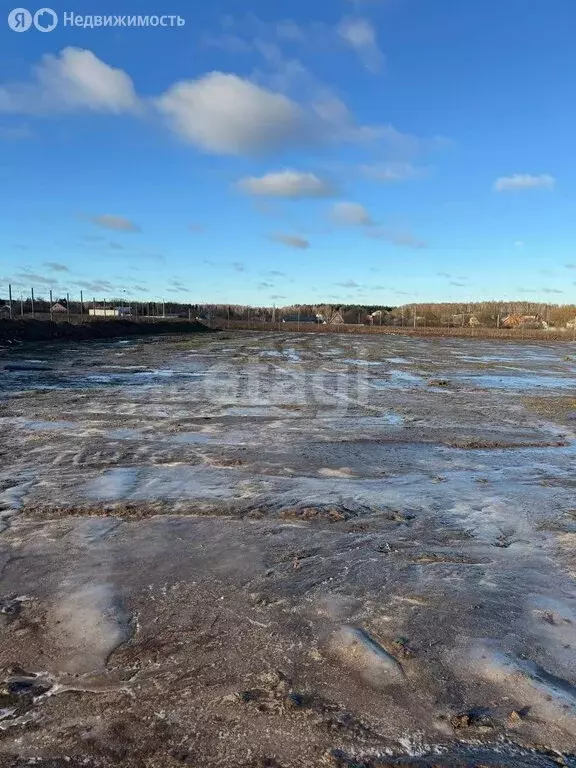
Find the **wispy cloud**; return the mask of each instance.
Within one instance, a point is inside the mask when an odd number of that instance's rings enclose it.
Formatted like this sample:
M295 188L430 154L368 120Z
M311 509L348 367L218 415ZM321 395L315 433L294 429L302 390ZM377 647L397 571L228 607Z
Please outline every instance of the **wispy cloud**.
M498 192L513 191L518 191L536 189L546 189L550 190L554 189L556 181L553 176L546 174L539 175L523 174L515 174L510 176L498 178L494 184L494 190Z
M169 282L169 287L177 292L187 292L188 290L187 286L180 281L181 280L174 279L170 281Z
M233 262L231 266L238 272L245 272L246 268L244 264L239 262Z
M341 225L354 226L373 226L375 223L371 216L365 207L359 203L349 202L340 202L334 204L331 210L331 215L334 221Z
M68 272L70 271L68 266L64 264L57 262L44 262L43 266L50 270L54 272Z
M358 283L354 280L350 279L342 282L338 282L334 284L340 287L355 289L361 289L363 286Z
M16 274L16 276L19 280L33 287L36 285L49 286L53 286L57 282L57 278L48 278L44 275L27 270Z
M100 295L105 294L111 295L118 290L113 284L105 280L79 280L72 283L76 286L84 290L90 291Z
M379 47L375 28L371 22L363 18L348 18L341 21L338 29L338 33L347 45L353 49L360 59L366 69L375 73L380 71L384 64L385 59Z
M283 244L291 248L303 250L309 248L310 244L309 240L300 236L280 233L270 235L270 239Z
M114 231L133 232L140 232L141 230L139 226L132 221L122 216L107 214L88 216L91 222L97 226Z
M241 180L237 183L237 187L242 191L250 195L294 199L331 197L336 194L336 189L330 182L310 172L305 172L288 169L276 172L271 172L260 177L248 177Z

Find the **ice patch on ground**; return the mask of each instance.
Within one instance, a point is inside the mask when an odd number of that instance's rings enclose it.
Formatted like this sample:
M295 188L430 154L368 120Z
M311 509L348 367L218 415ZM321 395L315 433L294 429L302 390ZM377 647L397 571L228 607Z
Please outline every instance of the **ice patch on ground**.
M476 646L469 655L466 670L489 682L501 686L508 696L512 696L524 706L528 705L535 710L535 714L553 722L558 722L571 733L576 734L576 685L567 679L552 674L538 664L526 658L519 658L489 645Z
M385 650L371 637L364 630L350 626L344 626L335 632L330 639L328 645L329 653L346 667L358 675L369 685L378 688L405 683L405 674L399 662Z
M103 473L89 484L87 496L92 498L96 498L103 501L126 498L134 489L137 483L138 475L138 470L127 467L119 467Z
M55 662L60 671L77 674L87 673L104 667L110 654L131 636L129 618L125 613L115 590L108 584L85 585L78 590L60 596L50 613L48 632L49 641L57 648L59 657Z

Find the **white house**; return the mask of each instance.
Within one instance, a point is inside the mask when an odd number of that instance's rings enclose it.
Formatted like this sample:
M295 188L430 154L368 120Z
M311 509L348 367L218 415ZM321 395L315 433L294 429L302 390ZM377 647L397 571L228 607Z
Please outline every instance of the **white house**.
M90 316L103 317L114 317L129 316L131 315L131 311L129 307L117 307L113 308L89 308L88 313Z

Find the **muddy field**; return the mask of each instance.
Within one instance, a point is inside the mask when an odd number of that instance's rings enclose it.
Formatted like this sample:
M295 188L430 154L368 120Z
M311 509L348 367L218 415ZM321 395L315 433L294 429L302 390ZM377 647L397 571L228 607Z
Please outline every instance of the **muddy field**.
M241 333L24 346L0 353L0 765L56 768L211 766L264 768L414 766L576 766L576 442L576 347L569 343L523 345L478 340Z

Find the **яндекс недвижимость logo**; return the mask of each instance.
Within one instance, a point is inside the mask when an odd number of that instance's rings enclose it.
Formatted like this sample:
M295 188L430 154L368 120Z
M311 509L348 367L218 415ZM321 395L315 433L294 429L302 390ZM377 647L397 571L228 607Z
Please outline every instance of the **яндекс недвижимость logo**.
M10 11L8 15L8 25L14 32L26 32L33 27L40 32L52 32L60 22L63 28L67 27L85 29L106 29L111 27L134 28L184 28L186 24L186 19L177 14L117 15L113 14L97 15L90 14L86 15L78 14L72 11L63 12L60 17L52 8L41 8L34 13L24 8L17 8Z
M23 32L28 31L33 25L39 32L50 32L54 30L58 24L58 15L53 9L47 8L42 8L38 10L33 14L28 10L24 8L17 8L10 11L8 15L8 24L11 29L16 32Z

